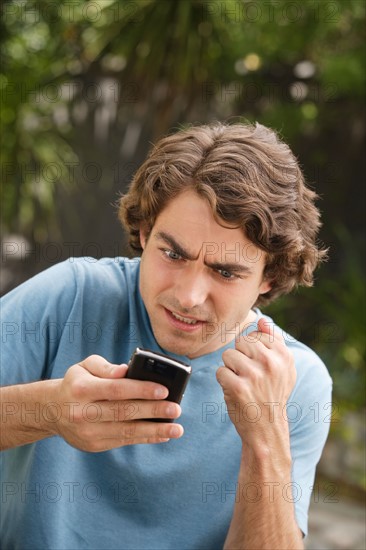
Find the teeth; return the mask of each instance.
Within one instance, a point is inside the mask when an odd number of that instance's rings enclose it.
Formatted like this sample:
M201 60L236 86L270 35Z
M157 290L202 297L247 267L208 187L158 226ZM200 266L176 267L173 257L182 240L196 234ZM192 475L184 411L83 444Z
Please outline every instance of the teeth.
M197 320L191 319L186 318L179 315L173 312L171 312L172 314L176 319L186 323L192 325L197 323Z

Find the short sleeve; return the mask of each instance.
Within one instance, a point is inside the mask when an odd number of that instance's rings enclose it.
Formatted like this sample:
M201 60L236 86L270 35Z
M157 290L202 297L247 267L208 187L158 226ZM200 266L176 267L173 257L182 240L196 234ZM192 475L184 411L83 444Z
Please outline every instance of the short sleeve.
M296 518L299 526L305 536L307 535L308 525L308 511L315 478L316 466L319 461L329 432L331 416L332 381L325 366L317 355L305 346L297 342L293 349L297 371L297 380L296 385L287 403L287 417L289 421L292 463L292 487L283 493L284 498L290 499L294 502Z
M1 328L1 359L0 382L2 386L30 382L47 378L47 370L52 363L58 344L60 331L65 329L76 291L76 285L74 271L74 264L70 259L44 271L30 279L7 294L0 300Z

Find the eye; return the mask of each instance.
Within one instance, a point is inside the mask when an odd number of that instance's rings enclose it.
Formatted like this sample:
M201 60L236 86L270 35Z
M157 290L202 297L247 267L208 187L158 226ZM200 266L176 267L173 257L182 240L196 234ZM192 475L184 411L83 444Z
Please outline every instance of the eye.
M218 270L218 272L222 278L228 280L236 278L236 275L233 274L228 271L224 270L220 269L222 270Z
M163 254L164 252L165 256L171 260L176 261L182 259L181 255L180 255L176 252L173 250L167 249L163 249Z

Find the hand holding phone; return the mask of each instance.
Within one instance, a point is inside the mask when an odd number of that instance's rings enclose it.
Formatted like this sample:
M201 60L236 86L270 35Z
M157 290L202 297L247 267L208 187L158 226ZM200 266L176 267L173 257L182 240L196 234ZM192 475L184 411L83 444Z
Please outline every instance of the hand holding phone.
M137 347L129 362L126 378L151 381L159 383L167 387L169 391L166 400L172 401L180 404L191 373L191 366L165 355ZM157 421L163 421L160 419L150 419Z

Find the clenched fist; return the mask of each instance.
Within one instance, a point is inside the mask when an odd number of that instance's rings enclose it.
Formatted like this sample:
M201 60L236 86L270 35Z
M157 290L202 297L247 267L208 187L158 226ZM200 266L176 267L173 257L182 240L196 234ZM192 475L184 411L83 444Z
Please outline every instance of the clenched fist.
M244 446L248 447L257 452L269 452L278 442L279 438L283 440L285 447L288 443L289 435L286 407L287 401L296 381L296 373L293 356L287 347L281 334L277 333L265 319L261 318L258 323L258 330L240 338L234 349L226 350L222 355L224 366L219 368L217 372L217 379L222 387L229 414L242 440Z

